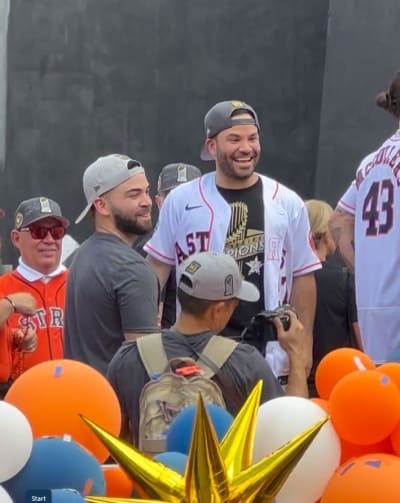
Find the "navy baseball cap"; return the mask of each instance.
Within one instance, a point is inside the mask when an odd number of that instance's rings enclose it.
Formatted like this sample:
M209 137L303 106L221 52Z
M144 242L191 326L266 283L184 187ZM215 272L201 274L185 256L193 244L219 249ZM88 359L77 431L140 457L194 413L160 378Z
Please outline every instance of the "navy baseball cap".
M230 128L236 125L255 125L259 131L260 129L259 121L255 111L251 106L242 101L236 100L225 101L215 104L206 114L204 120L206 139L212 138L222 131ZM209 153L206 143L204 143L200 156L201 160L213 160ZM238 111L248 112L253 118L236 118L233 114Z
M163 192L171 190L181 184L195 179L201 177L202 174L199 168L193 165L182 163L173 163L167 165L163 167L158 177L157 192Z

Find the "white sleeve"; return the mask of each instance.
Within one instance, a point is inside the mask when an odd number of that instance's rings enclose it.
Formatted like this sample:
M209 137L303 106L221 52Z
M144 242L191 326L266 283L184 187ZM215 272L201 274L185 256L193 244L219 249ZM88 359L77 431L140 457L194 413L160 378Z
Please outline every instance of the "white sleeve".
M353 181L337 203L337 208L354 215L356 208L357 193L357 189L354 179Z
M321 263L315 251L312 240L308 215L306 208L303 202L301 200L301 205L292 223L291 227L292 231L289 237L291 244L290 248L292 251L292 273L294 277L307 274L321 268Z
M149 241L143 246L144 251L156 259L164 263L171 265L175 265L175 246L176 236L178 229L178 213L176 210L176 204L175 195L171 192L166 198L161 207L157 223L153 234Z

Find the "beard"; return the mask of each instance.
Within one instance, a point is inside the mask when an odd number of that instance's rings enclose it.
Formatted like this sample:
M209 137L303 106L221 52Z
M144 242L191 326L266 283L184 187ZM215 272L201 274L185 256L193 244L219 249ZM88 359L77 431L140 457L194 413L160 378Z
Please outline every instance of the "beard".
M120 213L114 212L113 216L114 220L115 227L122 233L128 235L143 235L151 231L153 227L151 219L142 223L138 222L137 218L127 217Z
M253 163L253 167L243 171L234 168L233 161L223 152L217 149L216 156L216 160L221 171L224 176L238 180L243 180L249 178L253 175L254 171L259 159L259 155L252 158Z

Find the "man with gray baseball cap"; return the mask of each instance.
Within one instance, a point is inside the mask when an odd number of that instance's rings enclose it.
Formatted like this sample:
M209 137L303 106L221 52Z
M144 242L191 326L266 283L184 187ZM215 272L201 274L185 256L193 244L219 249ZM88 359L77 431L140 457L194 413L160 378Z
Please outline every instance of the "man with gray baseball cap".
M148 370L157 365L159 361L170 361L175 358L192 358L216 371L212 378L220 387L228 411L234 415L239 411L248 395L261 378L263 382L262 402L285 394L263 356L253 346L238 343L218 335L225 326L241 300L255 303L259 298L260 294L256 286L244 280L234 259L223 253L202 252L192 255L181 264L178 273L178 297L182 310L178 317L175 325L169 330L164 330L161 338L155 334L141 338L134 343L125 343L116 354L110 363L107 375L119 398L123 415L129 419L133 443L137 444L139 421L139 400L142 389L150 379ZM280 343L288 350L291 366L286 394L306 397L308 392L306 377L306 370L307 353L304 349L305 334L302 325L293 313L289 313L291 321L290 329L285 331L279 319L274 321ZM161 403L159 414L169 413L168 403Z
M303 201L296 193L274 180L255 171L261 156L260 133L260 121L253 107L241 100L230 100L217 103L205 114L204 125L206 138L201 154L201 159L215 161L215 171L203 175L199 182L190 182L175 190L167 197L160 212L158 225L152 237L143 247L163 286L173 265L178 265L190 255L203 251L224 252L234 258L246 280L254 284L260 290L260 298L256 303L241 302L224 330L224 335L237 339L256 314L264 310L275 310L279 305L290 303L296 310L308 336L306 340L309 356L309 370L312 362L312 331L316 300L316 286L313 272L322 266L310 242L310 229L308 215ZM248 341L277 363L272 366L283 383L288 376L288 359L275 340L266 345L253 328L247 331Z
M157 330L158 292L158 282L153 270L140 254L132 248L137 238L152 229L151 209L152 203L145 171L141 163L121 154L110 154L99 158L87 167L83 175L83 187L87 205L75 222L80 222L89 212L93 217L95 232L78 248L71 265L67 288L65 337L64 344L65 357L88 363L105 375L109 361L124 340L132 340L139 336Z
M204 125L206 136L206 140L215 137L220 132L239 125L254 125L260 132L260 124L255 110L249 105L241 101L224 101L216 104L206 113L204 120ZM203 160L214 160L208 149L206 141L201 151L200 158Z

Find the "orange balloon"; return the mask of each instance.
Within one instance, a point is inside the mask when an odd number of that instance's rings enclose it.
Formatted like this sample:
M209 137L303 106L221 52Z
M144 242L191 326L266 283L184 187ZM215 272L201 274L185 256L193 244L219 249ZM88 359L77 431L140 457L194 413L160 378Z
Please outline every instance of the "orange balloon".
M106 464L102 466L102 470L104 475L106 487L106 491L105 496L114 497L132 497L134 489L138 492L138 496L145 497L144 491L140 490L123 470L120 465L116 464Z
M359 444L373 444L381 441L390 435L400 420L400 391L389 377L375 370L355 371L342 378L335 386L330 396L329 403L329 410L332 423L339 437L350 443Z
M390 441L393 451L396 455L400 456L400 423L398 423L396 427L394 429L390 436Z
M338 348L325 355L316 368L315 379L315 385L320 398L328 399L336 383L344 376L356 370L371 369L375 368L374 362L363 352L354 348Z
M397 386L400 390L400 363L396 362L387 362L377 367L377 370L389 376L391 379Z
M78 415L83 414L109 432L117 436L121 427L121 413L118 399L112 387L103 375L88 365L72 360L63 359L46 361L35 366L23 373L13 384L6 395L5 400L15 406L24 413L31 425L34 438L45 436L60 436L69 435L75 441L79 443L95 456L101 464L109 455L108 450Z
M352 459L338 468L328 483L321 498L321 503L398 503L400 491L400 458L389 454L370 454L357 458Z
M390 437L385 438L385 439L378 443L362 445L350 443L340 438L341 446L341 457L340 464L346 463L349 459L359 457L368 454L384 453L389 454L394 454L394 452L391 444Z
M329 404L327 400L321 398L315 397L311 398L310 399L310 400L318 405L324 410L327 412L328 412Z

